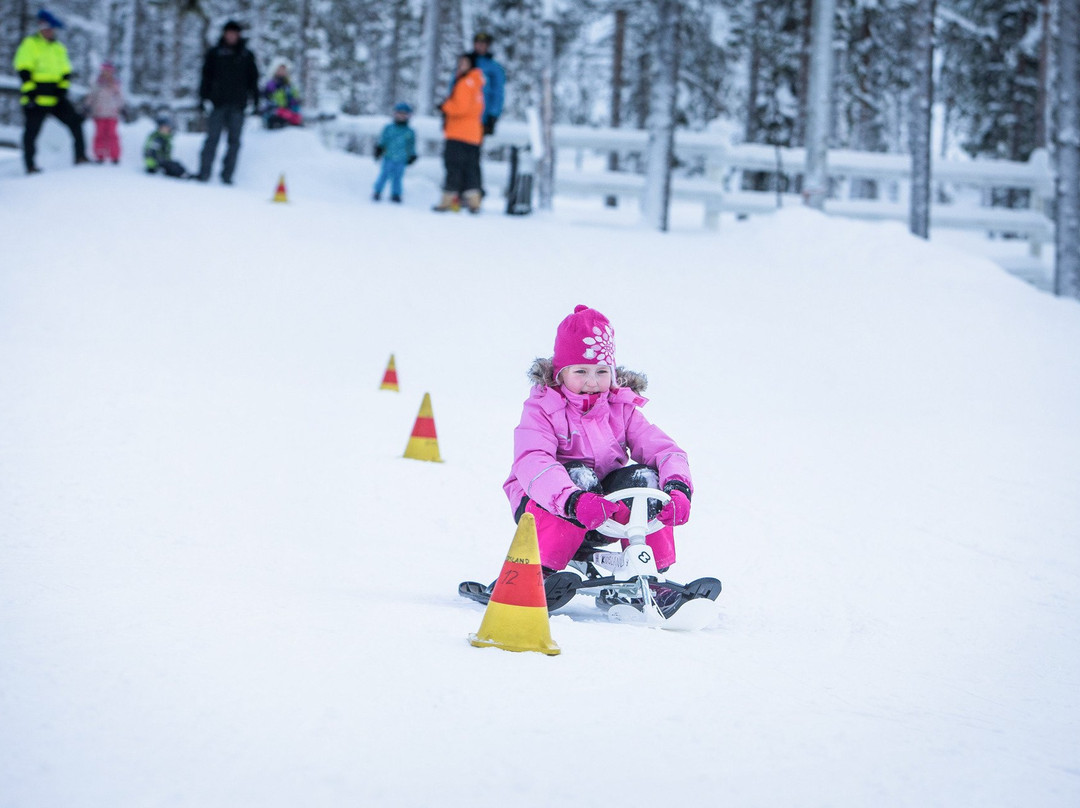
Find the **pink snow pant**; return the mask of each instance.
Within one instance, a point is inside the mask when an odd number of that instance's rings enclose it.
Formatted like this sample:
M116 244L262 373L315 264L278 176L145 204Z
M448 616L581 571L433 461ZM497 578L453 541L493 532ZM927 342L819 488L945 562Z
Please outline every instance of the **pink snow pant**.
M533 514L536 523L541 563L543 567L558 571L565 568L583 542L587 531L568 520L557 516L543 509L530 499L526 506L525 512ZM673 530L669 525L648 536L645 543L652 549L658 569L664 569L672 565L676 560ZM628 542L623 540L622 547L628 546Z
M118 134L118 118L94 118L95 132L92 147L94 158L100 161L109 159L115 162L120 159L120 142Z

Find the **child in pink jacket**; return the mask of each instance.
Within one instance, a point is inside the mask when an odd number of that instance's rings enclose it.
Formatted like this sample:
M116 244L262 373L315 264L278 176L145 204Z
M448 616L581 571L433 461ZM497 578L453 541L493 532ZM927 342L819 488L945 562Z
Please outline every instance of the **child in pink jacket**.
M115 163L119 163L121 147L118 130L119 119L124 107L124 100L114 67L110 62L104 62L96 82L84 101L86 107L95 124L95 131L92 148L95 160L100 163L108 159Z
M647 400L639 395L648 383L644 376L615 366L614 330L605 315L581 304L558 326L553 359L537 359L528 374L535 385L524 405L521 421L514 434L514 463L504 487L517 521L526 512L535 515L542 566L551 571L562 570L580 549L588 550L587 535L610 517L625 524L630 514L626 504L606 501L603 494L638 486L662 488L672 499L656 516L666 527L647 538L661 572L675 562L673 527L688 521L692 484L686 453L666 434L647 420L640 410ZM605 544L611 540L600 538L596 543Z

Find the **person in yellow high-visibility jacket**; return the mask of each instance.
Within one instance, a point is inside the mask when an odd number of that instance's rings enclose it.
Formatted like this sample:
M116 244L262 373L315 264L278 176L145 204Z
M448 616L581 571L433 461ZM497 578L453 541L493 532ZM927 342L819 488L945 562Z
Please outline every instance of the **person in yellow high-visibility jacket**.
M38 14L39 32L24 39L15 53L14 66L21 79L21 102L25 119L23 142L24 160L27 174L40 172L35 162L36 141L46 117L51 114L71 131L74 141L74 162L78 164L88 162L82 128L82 119L67 97L72 70L65 45L56 40L56 30L63 27L63 23L47 10L41 10Z

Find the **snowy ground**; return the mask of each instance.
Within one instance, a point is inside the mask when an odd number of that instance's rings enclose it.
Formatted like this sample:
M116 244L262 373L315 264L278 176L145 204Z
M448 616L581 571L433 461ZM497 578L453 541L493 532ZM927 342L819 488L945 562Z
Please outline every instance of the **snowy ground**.
M703 233L692 214L668 236L640 230L633 212L564 205L552 216L432 215L430 183L410 180L404 207L368 202L373 162L318 150L305 132L247 132L235 189L145 177L136 170L144 126L125 129L125 164L69 169L63 150L44 154L45 175L1 180L0 391L0 806L544 806L632 800L644 805L821 806L1075 806L1080 800L1080 430L1080 305L1041 294L979 257L910 238L900 226L833 221L800 209ZM601 308L616 324L620 362L650 374L648 415L688 448L697 486L692 521L679 533L678 579L714 574L724 580L720 621L691 636L607 624L582 600L550 621L560 657L470 648L483 610L455 596L458 580L494 578L514 532L502 488L531 358L549 352L556 323L580 301ZM443 465L400 459L424 391L432 394ZM376 390L390 352L396 353L402 393ZM290 205L268 202L281 171L287 175ZM177 156L193 167L199 139L182 137Z

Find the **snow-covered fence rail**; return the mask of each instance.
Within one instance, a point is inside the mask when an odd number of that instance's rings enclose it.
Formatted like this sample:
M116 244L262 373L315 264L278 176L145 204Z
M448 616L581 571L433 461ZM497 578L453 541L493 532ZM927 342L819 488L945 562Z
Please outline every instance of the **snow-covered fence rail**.
M1053 178L1046 152L1039 150L1025 163L996 160L935 160L932 167L934 187L941 193L931 208L931 226L1008 234L1028 239L1036 253L1041 244L1053 240L1053 222L1045 212L1053 193ZM794 180L805 170L805 150L756 144L731 144L715 133L681 131L676 133L675 154L687 170L673 180L672 199L703 204L705 227L717 228L721 212L747 215L771 212L781 204L799 204L797 194L780 195L774 190L744 190L744 175L755 173L778 175ZM909 155L832 150L828 154L828 173L834 190L825 211L841 217L907 221L911 163ZM648 145L648 132L642 130L556 125L554 131L555 144L564 157L570 152L643 157ZM645 192L645 177L638 173L575 169L575 160L562 159L557 165L556 191L561 194L638 198ZM340 117L321 126L326 145L368 152L388 119L384 116ZM528 145L532 139L526 122L501 121L495 135L486 138L484 148L489 155L508 145ZM422 153L437 154L442 144L441 120L434 117L418 117L412 120ZM994 191L1017 190L1029 206L1020 208L987 205ZM876 184L879 198L860 198L853 192L860 182Z

